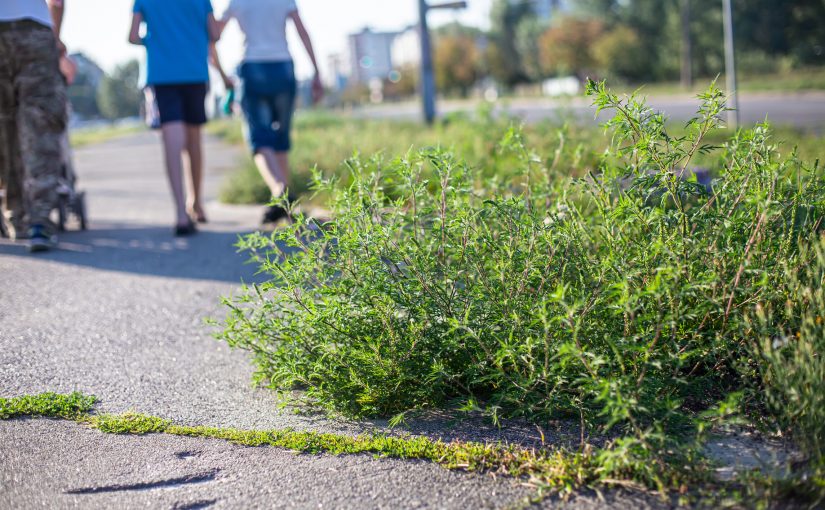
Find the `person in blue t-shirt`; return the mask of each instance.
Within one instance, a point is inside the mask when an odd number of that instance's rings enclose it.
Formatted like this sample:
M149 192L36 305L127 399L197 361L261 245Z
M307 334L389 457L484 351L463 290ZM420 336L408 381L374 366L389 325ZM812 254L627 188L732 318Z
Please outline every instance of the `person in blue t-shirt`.
M196 233L195 222L206 222L201 197L201 189L203 166L201 136L201 126L206 123L205 101L209 79L208 66L209 44L219 38L220 33L210 0L135 0L129 42L145 46L147 53L147 66L146 85L153 88L159 112L167 172L176 208L175 235L182 236ZM184 197L183 152L188 156L189 183L188 200ZM145 23L145 35L141 38L140 29Z

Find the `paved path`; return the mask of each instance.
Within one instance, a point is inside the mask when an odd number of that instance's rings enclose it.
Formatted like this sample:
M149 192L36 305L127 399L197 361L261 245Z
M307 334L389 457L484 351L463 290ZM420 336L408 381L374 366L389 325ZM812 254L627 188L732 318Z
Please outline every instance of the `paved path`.
M822 132L825 127L825 92L805 92L801 93L746 93L741 96L739 107L742 125L751 125L769 119L775 126L790 126ZM559 119L566 120L572 117L587 122L593 122L595 111L589 98L576 97L571 99L524 98L505 99L497 106L495 111L518 117L528 122ZM695 117L699 102L694 96L687 95L671 96L650 96L649 103L672 120L683 122ZM420 119L420 106L416 103L389 104L356 110L355 115L368 118ZM439 113L472 112L477 108L478 101L442 101L439 105ZM603 121L609 117L603 113L598 120Z
M254 229L261 208L220 206L214 199L221 180L241 155L212 139L208 145L207 211L212 222L193 238L178 240L171 236L172 210L155 135L146 133L77 151L76 163L81 179L80 187L88 192L91 231L64 234L58 251L31 257L22 246L0 240L0 397L48 391L69 392L77 390L100 397L103 412L135 410L189 424L263 429L277 427L355 433L384 423L348 423L278 412L269 392L250 387L251 367L245 352L233 352L213 338L203 319L222 315L219 297L237 290L241 280L254 281L254 269L232 248L238 234ZM495 508L508 507L531 493L510 479L448 471L432 464L354 456L343 457L298 455L274 448L246 448L219 441L165 436L129 437L105 435L72 423L47 420L0 421L0 508ZM504 432L471 424L448 428L436 420L417 424L415 431L450 438L500 438ZM606 503L584 496L577 500L576 508L637 508L648 500L614 493ZM515 429L506 433L528 441L536 435L534 431ZM71 494L101 488L92 494Z

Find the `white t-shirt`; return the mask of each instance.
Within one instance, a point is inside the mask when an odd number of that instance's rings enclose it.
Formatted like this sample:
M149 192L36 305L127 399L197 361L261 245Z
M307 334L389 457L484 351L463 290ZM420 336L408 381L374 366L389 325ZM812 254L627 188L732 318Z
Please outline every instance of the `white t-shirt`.
M232 0L221 18L226 22L233 18L237 20L245 38L245 47L244 62L278 62L291 60L290 54L286 37L286 23L289 15L297 10L296 0Z
M0 0L0 22L5 21L17 21L27 19L33 20L46 26L51 27L52 23L48 8L45 0Z

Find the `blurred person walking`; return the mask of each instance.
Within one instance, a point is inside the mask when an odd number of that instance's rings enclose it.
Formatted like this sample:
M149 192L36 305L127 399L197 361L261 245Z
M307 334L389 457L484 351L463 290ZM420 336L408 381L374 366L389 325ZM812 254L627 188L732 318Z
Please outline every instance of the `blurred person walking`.
M166 168L175 206L176 221L173 232L177 237L196 233L195 222L203 223L207 221L203 207L202 194L203 162L201 126L207 122L205 106L209 78L208 69L209 43L218 40L219 30L210 0L135 0L129 42L145 46L147 54L147 68L146 85L152 88L159 113ZM188 177L186 193L184 189L184 153ZM145 35L141 37L141 28L145 23Z
M237 21L245 39L244 57L238 71L241 82L241 105L246 121L246 134L257 167L275 199L282 197L288 188L291 123L294 110L297 86L292 58L286 38L286 21L291 20L295 27L315 70L312 85L313 101L318 102L324 93L311 40L300 16L295 0L231 0L219 23L221 32L233 18ZM265 212L262 223L273 223L287 216L287 211L279 205L271 205ZM213 61L224 77L217 52L213 52ZM225 78L226 88L232 88L233 84Z
M67 126L67 99L65 82L59 68L59 60L66 50L60 39L64 7L64 0L1 0L0 5L0 186L6 190L2 213L7 223L9 236L15 239L28 238L30 252L47 251L56 245L56 227L50 219L50 214L57 204L58 181L62 163L61 139Z

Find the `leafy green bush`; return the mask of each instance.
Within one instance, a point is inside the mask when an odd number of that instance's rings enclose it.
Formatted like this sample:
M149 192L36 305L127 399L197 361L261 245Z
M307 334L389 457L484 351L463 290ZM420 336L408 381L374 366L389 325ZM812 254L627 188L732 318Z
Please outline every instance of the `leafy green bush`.
M483 408L495 416L522 416L536 420L566 416L622 434L602 460L614 471L657 468L640 460L653 453L662 462L677 454L680 437L692 431L694 416L753 383L742 369L759 334L746 317L758 304L765 309L781 309L790 297L781 268L802 262L798 245L814 241L825 211L822 173L793 157L779 158L766 125L737 133L722 150L710 190L690 173L695 156L715 150L703 142L725 110L723 94L714 87L701 96L704 105L681 137L671 136L662 117L636 98L621 99L593 82L587 89L599 109L612 109L613 149L606 153L595 171L578 180L567 176L566 161L552 163L526 148L520 130L510 130L500 148L518 162L515 178L486 175L444 150L429 149L394 159L349 159L346 185L317 175L316 189L332 195L333 220L321 227L304 218L270 236L254 233L241 243L272 279L227 302L230 310L222 336L230 345L253 352L260 379L278 390L301 388L312 401L352 416L389 415L454 403Z
M825 357L825 288L825 237L819 243L804 250L795 262L785 264L783 287L788 299L776 308L760 304L753 313L752 325L760 334L759 341L754 345L755 356L760 361L756 365L764 385L766 403L783 427L791 432L797 444L821 470L825 469Z

